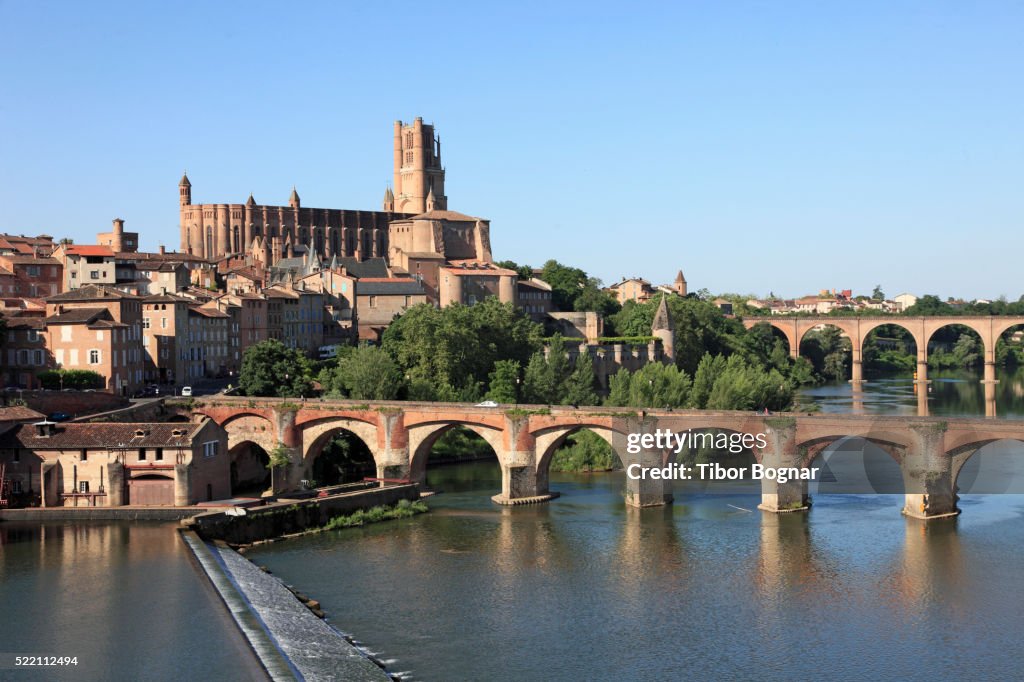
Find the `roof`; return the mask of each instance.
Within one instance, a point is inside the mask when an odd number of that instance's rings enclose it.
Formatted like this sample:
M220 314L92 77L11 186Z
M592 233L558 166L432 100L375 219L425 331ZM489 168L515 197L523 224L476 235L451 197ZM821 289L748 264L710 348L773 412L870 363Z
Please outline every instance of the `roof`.
M45 418L43 414L24 406L11 406L7 407L0 407L0 422L31 421L37 421Z
M453 262L451 265L442 267L441 270L453 275L462 276L511 276L518 277L518 273L510 269L500 268L489 263L468 261L466 262Z
M264 295L269 298L279 298L296 299L299 295L297 292L285 290L277 287L271 287L263 290Z
M524 287L541 290L547 292L553 291L551 285L541 280L531 278L528 280L520 280L518 283L519 289Z
M191 184L187 176L187 173L183 173L182 179L181 180L179 184L179 186L186 186L190 188Z
M133 300L141 298L134 294L129 294L111 287L93 285L89 284L78 289L70 290L47 298L46 302L62 302L85 301L111 299L122 299Z
M44 321L49 325L74 324L83 324L95 322L100 318L112 319L109 312L106 308L73 308L49 317Z
M13 264L59 265L61 265L61 261L52 257L37 257L29 255L0 255L0 259L3 259Z
M446 260L444 255L434 252L405 252L406 257L410 258L428 260Z
M68 255L91 256L96 256L113 257L115 254L109 247L97 245L72 245L64 245L64 250Z
M673 330L674 326L667 305L667 296L662 295L655 315L652 324L652 331L657 330Z
M189 307L189 313L196 313L204 317L211 318L230 318L230 315L214 308L198 307Z
M376 296L399 295L425 295L426 293L421 282L411 279L394 279L383 278L379 279L361 279L356 282L356 296L363 296L372 295Z
M361 261L355 258L347 257L345 258L338 258L338 266L346 268L346 273L359 279L366 278L387 278L389 274L386 261L382 258L372 258Z
M262 281L262 275L253 268L248 266L241 266L232 269L227 272L227 275L236 275L255 281Z
M120 448L190 446L193 438L206 423L88 423L67 422L54 426L54 433L48 437L40 437L33 424L21 424L0 437L0 448L36 449L91 448Z
M192 299L172 294L163 293L161 294L155 294L147 296L141 301L145 304L158 303L179 303L184 302L188 303L192 302Z
M443 210L434 210L422 214L416 215L405 220L434 220L463 221L476 222L484 219L468 215L453 211Z

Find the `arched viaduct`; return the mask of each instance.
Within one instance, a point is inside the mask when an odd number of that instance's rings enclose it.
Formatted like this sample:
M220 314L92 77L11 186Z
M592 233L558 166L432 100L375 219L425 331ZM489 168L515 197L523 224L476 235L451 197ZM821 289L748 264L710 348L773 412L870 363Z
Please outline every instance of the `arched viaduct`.
M850 339L852 347L852 381L858 382L863 380L861 352L864 342L871 331L883 325L894 325L905 329L914 339L917 349L918 381L927 381L928 342L938 329L951 325L963 325L979 334L984 350L984 381L995 382L995 357L996 343L1002 334L1013 327L1024 324L1024 317L996 316L926 316L916 317L894 316L868 316L846 317L818 316L773 316L768 317L749 317L742 320L747 329L761 323L767 323L782 333L787 340L791 357L799 357L800 344L807 333L820 325L830 325L839 329Z
M370 448L380 478L425 481L427 457L433 444L447 430L461 425L481 436L494 449L502 472L502 489L493 499L502 505L541 502L558 495L549 488L548 473L552 455L568 435L580 429L590 429L611 443L624 465L644 477L627 479L626 504L639 507L661 505L672 501L672 481L650 477L651 472L675 462L672 448L627 447L626 434L655 434L659 431L715 431L764 436L764 447L751 448L755 460L765 466L806 468L823 449L844 438L864 438L878 446L899 463L906 496L905 514L929 519L956 514L956 478L965 461L984 445L1001 440L1024 440L1024 422L986 419L947 419L807 414L759 415L743 412L640 410L630 408L506 407L491 408L449 403L314 401L297 403L271 398L218 397L192 405L193 416L208 415L227 431L230 448L251 441L266 449L285 448L290 461L277 481L278 492L298 488L328 439L342 431L352 432ZM762 509L779 512L805 509L809 502L807 481L778 482L766 479L762 482Z

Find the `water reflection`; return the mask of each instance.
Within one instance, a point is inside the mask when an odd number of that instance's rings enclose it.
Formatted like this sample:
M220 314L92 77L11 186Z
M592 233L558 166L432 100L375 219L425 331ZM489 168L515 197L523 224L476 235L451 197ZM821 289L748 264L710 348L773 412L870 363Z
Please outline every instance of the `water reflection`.
M3 651L55 655L78 655L77 669L34 671L18 679L181 679L214 675L236 680L259 674L250 653L202 575L196 571L172 524L114 523L89 522L38 524L0 522L0 601L5 614L0 620Z
M900 374L875 375L856 386L848 382L833 382L803 389L799 393L804 399L818 404L824 413L850 413L937 416L994 416L1010 418L1024 418L1024 368L997 368L997 383L982 383L982 370L937 370L929 373L928 384L916 384L912 375Z

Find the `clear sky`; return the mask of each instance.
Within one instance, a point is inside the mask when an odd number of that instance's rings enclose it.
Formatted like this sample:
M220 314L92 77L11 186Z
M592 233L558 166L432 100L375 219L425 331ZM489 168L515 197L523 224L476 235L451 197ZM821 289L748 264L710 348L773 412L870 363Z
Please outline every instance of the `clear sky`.
M67 236L88 244L118 216L142 236L142 248L178 247L177 181L187 168L195 202L243 202L251 190L259 203L284 204L294 183L305 206L378 210L391 173L392 121L423 116L441 135L450 209L490 218L494 256L536 265L551 257L584 269L608 283L632 274L667 283L681 267L693 290L791 295L841 288L970 297L1021 296L1024 199L1024 6L1018 2L858 2L502 3L154 3L0 2L0 231Z

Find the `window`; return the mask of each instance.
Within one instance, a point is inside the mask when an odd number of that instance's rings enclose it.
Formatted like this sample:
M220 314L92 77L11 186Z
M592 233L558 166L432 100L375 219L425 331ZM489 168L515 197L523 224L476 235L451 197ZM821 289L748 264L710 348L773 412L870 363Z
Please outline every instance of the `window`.
M14 494L20 494L23 492L22 483L20 480L11 480L11 492Z
M27 266L26 271L27 276L32 277L40 277L40 266Z
M84 462L87 461L88 453L88 451L84 449L83 448L80 452L80 461Z
M44 363L44 358L43 351L39 349L33 351L33 364L36 366L42 366Z
M89 364L100 364L101 360L101 354L100 350L94 349L89 350Z
M144 317L143 320L143 328L146 329L150 329L150 318L148 317Z
M162 316L161 321L161 328L166 330L167 326L167 318Z
M15 451L13 455L13 463L20 463L20 453L21 452Z
M79 482L79 493L89 493L89 482L84 480Z
M29 342L35 342L39 340L39 332L36 330L28 330L27 335Z
M75 271L71 271L70 274L71 279L73 279L77 278L77 272Z
M218 443L217 441L211 441L203 443L203 453L204 457L209 458L216 456Z
M369 296L369 301L368 305L372 308L376 307L376 297L374 296Z
M155 451L155 455L154 459L157 461L162 461L163 459L163 449L158 447Z
M143 447L138 450L138 460L141 461L145 461L146 459L146 451Z
M413 161L413 152L409 151L410 152L406 152L405 159L405 160L407 164L411 164Z
M96 270L92 270L91 272L90 270L90 278L94 280L99 279L100 277L100 272Z

